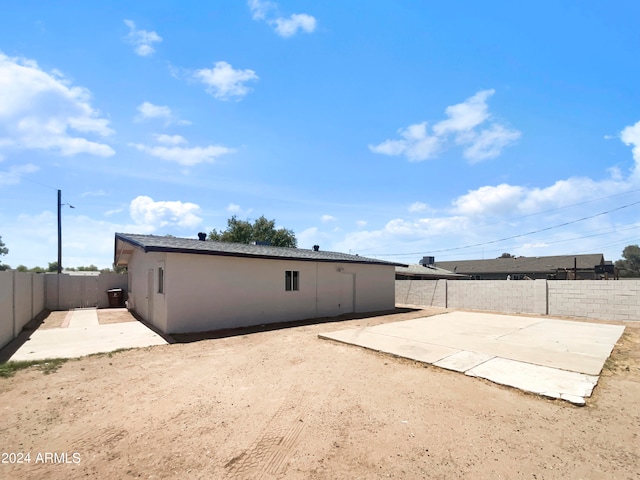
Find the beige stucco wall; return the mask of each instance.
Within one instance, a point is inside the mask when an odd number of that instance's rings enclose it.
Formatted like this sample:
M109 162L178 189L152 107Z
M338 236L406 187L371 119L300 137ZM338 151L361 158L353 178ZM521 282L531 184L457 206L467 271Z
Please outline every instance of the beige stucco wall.
M395 304L394 283L395 272L393 266L366 265L262 259L172 253L163 254L135 251L129 263L130 281L130 306L146 320L167 333L194 332L287 321L326 316L334 316L355 311L361 312L393 309ZM157 281L157 267L163 263L165 272L165 294L154 293L153 312L149 315L146 296L148 269L154 268L154 280ZM300 289L296 291L285 291L285 270L300 271Z
M15 277L14 280L14 313L15 317L16 333L19 333L22 329L32 318L32 303L33 298L32 285L32 279L34 275L26 272L14 272Z
M105 308L109 306L106 290L113 288L127 289L127 275L108 273L92 276L64 274L47 274L42 276L46 278L46 307L51 310L63 310L92 307Z
M44 275L13 271L0 271L0 348L8 343L20 333L26 324L41 312L44 308Z
M166 296L157 292L158 267L165 265L166 254L153 252L145 254L141 251L135 251L128 265L128 279L129 283L128 302L128 307L134 310L145 320L166 333L167 323ZM148 283L148 270L152 270L153 283L150 291ZM149 291L153 292L149 298Z
M0 348L10 342L14 337L13 308L13 272L7 271L0 271Z

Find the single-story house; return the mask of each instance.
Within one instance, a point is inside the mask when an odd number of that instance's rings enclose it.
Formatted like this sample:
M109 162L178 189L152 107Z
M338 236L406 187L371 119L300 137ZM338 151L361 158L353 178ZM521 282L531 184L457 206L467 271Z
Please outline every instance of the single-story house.
M481 260L441 261L436 263L437 267L461 274L467 275L476 280L504 280L508 277L513 280L524 279L556 279L560 280L576 278L593 280L600 277L596 272L596 266L606 265L603 254L584 254L578 255L543 256L535 257L511 257Z
M230 243L162 236L115 233L114 265L128 267L128 306L145 320L165 333L181 333L206 331L338 315L349 313L390 310L395 307L395 267L401 264L336 252L304 249Z

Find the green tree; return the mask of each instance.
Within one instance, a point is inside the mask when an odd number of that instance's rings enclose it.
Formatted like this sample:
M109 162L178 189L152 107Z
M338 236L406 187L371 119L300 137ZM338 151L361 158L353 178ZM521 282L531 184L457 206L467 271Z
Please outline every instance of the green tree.
M6 255L9 251L2 240L2 238L0 235L0 256ZM5 264L0 263L0 271L9 270L10 270L10 266Z
M621 276L632 277L640 277L640 247L637 245L629 245L623 249L622 255L623 259L617 260L615 263L615 267L619 269Z
M27 272L28 270L28 268L24 265L19 265L16 267L16 271L21 272Z
M2 256L8 254L9 251L2 240L2 238L0 235L0 256Z
M268 242L274 246L295 248L297 245L297 240L293 231L283 228L275 229L275 220L267 220L263 215L252 223L250 221L240 220L234 215L227 221L227 229L219 232L215 229L210 232L208 236L208 240L249 244L253 242Z
M92 264L88 266L83 266L77 267L76 271L99 271L98 267Z
M50 272L57 272L58 270L58 262L56 261L52 262L49 262L47 271ZM37 267L35 268L39 268L41 267Z

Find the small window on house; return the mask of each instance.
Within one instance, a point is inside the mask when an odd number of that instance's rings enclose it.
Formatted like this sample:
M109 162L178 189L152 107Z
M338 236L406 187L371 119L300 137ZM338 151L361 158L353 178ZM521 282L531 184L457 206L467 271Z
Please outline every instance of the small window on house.
M164 271L163 267L159 267L158 270L158 293L163 295L164 291Z
M285 291L299 291L299 271L285 271Z

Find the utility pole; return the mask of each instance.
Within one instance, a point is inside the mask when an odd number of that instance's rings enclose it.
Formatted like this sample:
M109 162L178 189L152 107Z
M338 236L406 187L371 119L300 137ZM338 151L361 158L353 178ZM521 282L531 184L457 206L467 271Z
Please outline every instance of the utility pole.
M62 237L61 208L62 204L61 203L61 191L59 188L57 191L57 210L58 232L58 244L57 267L57 272L59 275L62 271Z
M57 263L58 261L57 270L58 274L62 273L62 233L61 210L61 206L66 205L73 209L76 208L72 205L67 203L63 204L61 200L61 191L59 188L57 191L57 210L58 232L58 254Z

